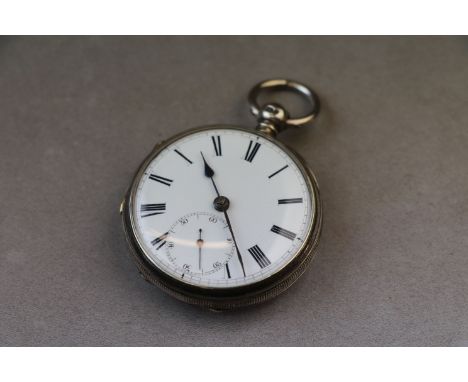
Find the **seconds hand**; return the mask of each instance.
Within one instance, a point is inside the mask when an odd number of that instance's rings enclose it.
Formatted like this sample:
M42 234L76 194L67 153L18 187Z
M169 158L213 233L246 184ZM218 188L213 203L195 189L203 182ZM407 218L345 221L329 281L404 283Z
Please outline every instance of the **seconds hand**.
M238 258L241 265L244 277L246 277L243 261L237 244L229 217L227 213L227 210L229 206L229 201L227 197L221 196L215 183L213 178L214 174L214 171L207 163L202 152L201 151L201 155L203 159L205 176L211 179L213 185L217 195L214 202L216 210L223 212L233 240L234 242Z
M202 230L200 227L199 232L199 240L198 238L197 242L199 257L199 268L201 271L201 261L202 251L202 247L204 243L204 240L202 238Z

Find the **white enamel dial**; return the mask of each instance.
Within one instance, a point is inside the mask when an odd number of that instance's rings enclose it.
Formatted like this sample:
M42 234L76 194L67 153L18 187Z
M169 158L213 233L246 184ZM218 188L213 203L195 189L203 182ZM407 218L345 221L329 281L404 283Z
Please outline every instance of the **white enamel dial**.
M299 164L282 148L270 140L249 131L218 127L191 133L168 145L151 160L143 172L132 201L132 212L135 235L148 260L168 275L181 282L205 288L228 288L247 285L266 279L285 267L298 253L311 230L316 210L314 198ZM219 195L228 197L230 204L226 212L215 210L214 200Z

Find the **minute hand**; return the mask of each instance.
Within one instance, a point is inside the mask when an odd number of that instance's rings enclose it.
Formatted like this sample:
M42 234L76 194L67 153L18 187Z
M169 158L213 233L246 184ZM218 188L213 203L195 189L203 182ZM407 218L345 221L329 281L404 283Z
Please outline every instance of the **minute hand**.
M246 277L243 260L237 244L230 220L227 211L229 204L226 197L223 197L226 200L225 207L220 210L222 210L233 240L234 242L238 258L241 265L244 277ZM214 174L214 170L210 167L206 161L202 152L201 151L201 155L203 159L205 176L211 179L213 185L218 198L222 197L219 192L219 191L213 178Z
M224 211L224 215L233 239L237 253L238 259L241 265L244 277L246 277L246 275L244 267L243 260L238 247L235 237L230 220L226 211Z

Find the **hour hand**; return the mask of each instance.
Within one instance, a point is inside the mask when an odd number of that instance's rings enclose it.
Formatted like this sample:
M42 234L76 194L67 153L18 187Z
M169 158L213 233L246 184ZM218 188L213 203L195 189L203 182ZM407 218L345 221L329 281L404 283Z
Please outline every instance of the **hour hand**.
M204 168L205 176L212 178L214 175L214 170L210 167L206 161L204 156L202 152L200 152L203 159L204 164Z
M217 195L219 196L220 194L217 187L215 182L213 178L214 174L214 170L209 166L204 157L203 152L200 152L203 159L204 164L204 168L205 176L209 178L210 178Z

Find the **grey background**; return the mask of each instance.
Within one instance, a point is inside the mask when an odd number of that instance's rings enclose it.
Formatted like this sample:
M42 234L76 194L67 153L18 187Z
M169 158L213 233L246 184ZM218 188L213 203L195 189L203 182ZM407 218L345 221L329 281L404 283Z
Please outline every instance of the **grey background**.
M287 38L1 38L0 49L0 345L311 345L468 345L468 127L468 40L463 38L339 37ZM303 154L318 177L324 204L325 223L317 257L302 279L280 298L255 308L217 315L177 302L142 280L131 262L120 224L118 205L135 169L156 142L192 126L219 123L253 125L244 100L249 87L264 78L293 77L314 87L324 103L321 118L313 127L289 132L280 138Z

